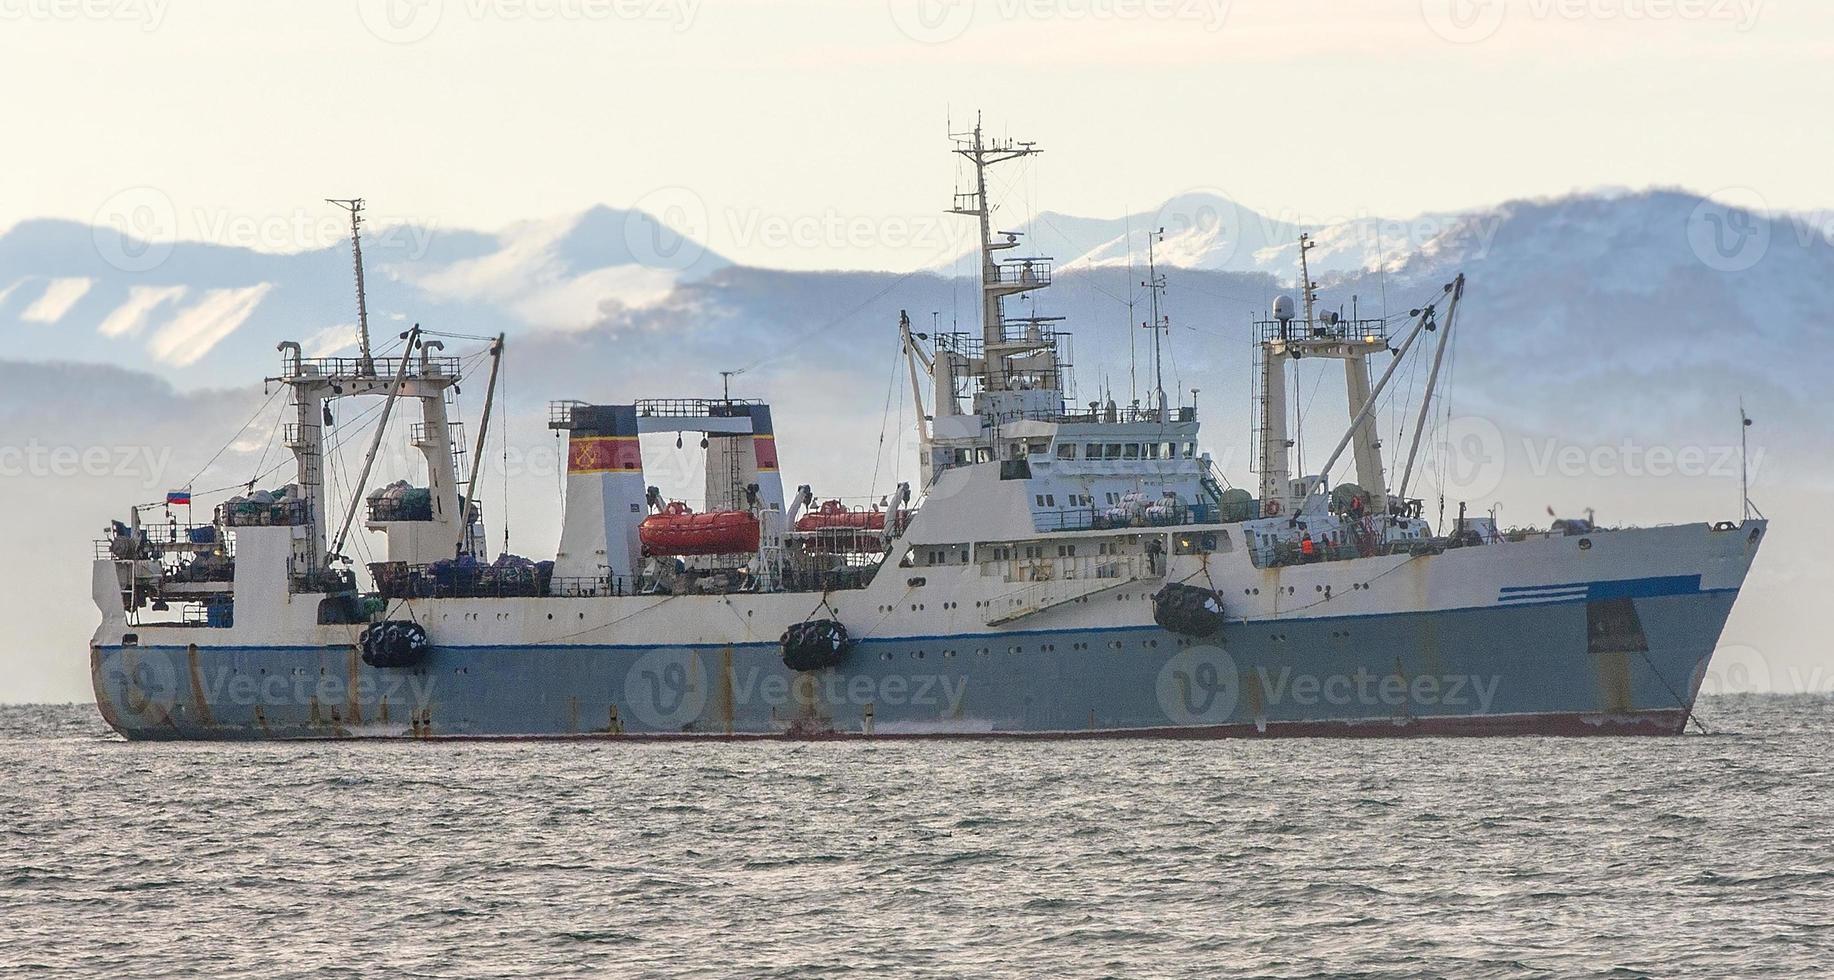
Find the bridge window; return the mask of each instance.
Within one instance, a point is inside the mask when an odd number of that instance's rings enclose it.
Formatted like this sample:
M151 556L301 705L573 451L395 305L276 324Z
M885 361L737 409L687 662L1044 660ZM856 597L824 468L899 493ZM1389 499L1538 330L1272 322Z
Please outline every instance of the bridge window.
M1123 459L1132 460L1140 458L1140 445L1131 443L1124 446L1124 450Z
M1074 460L1076 457L1076 444L1072 443L1063 443L1058 444L1056 454L1058 459L1063 460Z

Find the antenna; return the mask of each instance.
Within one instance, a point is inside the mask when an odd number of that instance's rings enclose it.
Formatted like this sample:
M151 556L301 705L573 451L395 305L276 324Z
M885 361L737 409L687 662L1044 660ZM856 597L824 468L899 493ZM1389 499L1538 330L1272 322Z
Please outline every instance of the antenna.
M1750 521L1752 509L1749 497L1748 454L1748 430L1753 424L1752 419L1746 414L1741 397L1739 404L1739 410L1741 418L1741 488L1742 520Z
M1314 322L1314 306L1316 298L1316 283L1311 280L1309 273L1309 262L1306 254L1317 245L1308 233L1302 233L1299 238L1302 279L1301 287L1305 310L1305 317L1309 336Z
M745 373L745 368L733 370L723 370L719 372L722 379L723 399L726 403L731 403L730 388L730 381L732 377Z
M359 345L359 374L375 375L367 322L366 293L363 262L360 239L360 226L365 202L362 198L352 199L326 199L326 201L346 210L350 213L358 315Z
M1166 287L1166 278L1156 272L1156 243L1162 240L1165 231L1162 227L1148 234L1149 266L1149 277L1141 284L1148 292L1151 321L1141 326L1152 331L1152 351L1154 378L1153 396L1156 410L1161 413L1160 420L1164 421L1163 414L1166 408L1166 394L1163 388L1162 367L1161 332L1169 332L1169 317L1160 312L1160 295Z
M1135 338L1130 329L1128 333L1129 343L1129 362L1130 402L1138 402L1137 384L1137 360ZM1134 273L1132 261L1131 213L1124 218L1124 239L1127 249L1127 270L1130 281ZM1126 304L1127 308L1127 321L1130 327L1134 321L1136 296L1130 283Z

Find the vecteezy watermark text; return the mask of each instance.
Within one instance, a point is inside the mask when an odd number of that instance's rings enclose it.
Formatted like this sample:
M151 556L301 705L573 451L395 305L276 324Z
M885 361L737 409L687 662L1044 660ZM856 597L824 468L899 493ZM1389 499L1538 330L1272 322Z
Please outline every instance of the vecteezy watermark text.
M162 24L169 7L169 0L0 0L0 23L15 22L47 22L112 21L137 23L144 32L156 31Z
M0 445L0 479L43 478L137 478L144 489L162 485L173 456L173 448L142 445L103 446L45 445L33 439L21 446Z
M1510 22L1617 22L1634 24L1692 22L1725 24L1741 34L1754 28L1767 0L1420 0L1423 20L1433 32L1448 41L1463 44L1478 43L1493 37Z

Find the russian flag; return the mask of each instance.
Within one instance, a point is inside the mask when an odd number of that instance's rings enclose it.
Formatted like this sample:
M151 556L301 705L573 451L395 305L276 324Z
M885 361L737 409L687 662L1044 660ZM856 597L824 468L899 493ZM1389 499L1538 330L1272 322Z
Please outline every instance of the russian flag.
M169 491L166 496L166 505L191 505L191 490L187 490Z

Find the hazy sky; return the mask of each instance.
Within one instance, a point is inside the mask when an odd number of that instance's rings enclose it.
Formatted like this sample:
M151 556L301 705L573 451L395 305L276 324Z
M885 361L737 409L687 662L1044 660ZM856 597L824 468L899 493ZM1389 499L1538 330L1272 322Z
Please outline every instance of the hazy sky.
M297 0L0 0L1 227L39 215L143 225L140 231L288 249L318 244L336 229L321 197L366 194L377 217L490 228L603 203L682 214L714 248L744 262L791 268L913 266L949 248L945 208L952 181L944 124L981 108L999 131L1038 140L1049 151L1011 187L1007 205L1112 217L1193 189L1215 190L1264 211L1316 221L1368 213L1395 217L1606 185L1752 191L1775 208L1828 208L1827 160L1834 158L1834 5L1821 0L930 0Z

